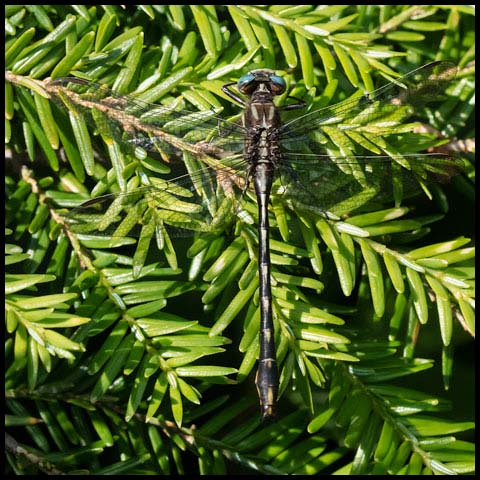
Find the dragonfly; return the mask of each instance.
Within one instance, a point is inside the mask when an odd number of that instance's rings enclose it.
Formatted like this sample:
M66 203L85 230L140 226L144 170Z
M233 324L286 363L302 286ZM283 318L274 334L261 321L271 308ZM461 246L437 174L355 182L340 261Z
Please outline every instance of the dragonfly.
M74 117L85 119L112 145L113 140L125 149L135 165L136 174L120 193L109 193L87 200L68 217L75 232L105 232L118 236L128 236L139 226L141 236L154 234L161 247L168 232L218 232L235 220L249 222L251 218L242 206L249 195L256 200L258 221L258 258L260 326L260 348L256 380L262 419L266 421L276 418L279 386L279 370L276 358L271 286L269 204L273 196L288 206L332 220L368 204L392 199L397 203L412 190L423 189L427 194L430 181L445 181L462 170L462 163L446 154L426 153L422 144L416 152L408 133L413 127L402 122L442 96L457 72L452 62L439 61L423 66L369 93L354 95L334 105L309 110L306 102L286 95L287 83L283 77L266 68L255 69L240 77L233 91L234 82L226 83L221 90L244 110L241 121L227 120L212 109L204 111L149 104L134 95L121 95L101 85L77 78L54 79L45 86L53 99ZM157 178L148 171L152 164L141 160L145 152L154 152L173 167L172 158L179 157L186 173L169 179ZM402 141L409 140L412 151L402 153ZM273 98L285 95L285 104L277 106ZM382 135L387 135L389 142L384 141Z

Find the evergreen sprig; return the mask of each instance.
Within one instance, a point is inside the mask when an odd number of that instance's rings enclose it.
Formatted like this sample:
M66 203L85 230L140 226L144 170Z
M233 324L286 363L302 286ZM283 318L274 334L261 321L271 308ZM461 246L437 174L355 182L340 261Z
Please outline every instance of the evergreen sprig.
M223 474L228 473L299 474L467 474L474 471L474 448L466 432L474 426L434 392L455 384L454 349L474 334L474 255L470 224L453 231L444 222L445 235L432 242L427 235L461 193L468 208L472 205L474 172L471 162L474 97L474 10L467 6L251 6L6 6L6 70L5 97L7 155L14 168L6 176L6 418L6 474ZM254 67L268 67L283 73L292 88L289 93L319 108L373 89L419 66L437 60L451 60L459 70L438 110L425 109L423 124L408 124L403 110L385 126L355 135L324 126L326 150L332 155L360 150L409 153L441 148L462 150L463 173L451 179L457 193L428 185L437 210L428 209L417 199L331 218L275 197L271 200L273 300L280 378L280 419L271 425L261 425L252 376L258 354L258 324L256 234L254 225L239 221L234 229L197 233L192 242L146 226L135 238L112 231L79 233L69 224L66 212L91 197L139 189L140 180L155 183L166 171L164 163L125 148L121 141L124 132L105 129L101 114L89 121L87 113L63 96L63 111L52 102L52 85L62 77L83 78L124 95L136 91L138 100L227 115L239 113L225 98L220 86ZM128 218L133 224L150 204L141 205L137 194ZM428 357L441 358L441 374L432 369L436 362L415 353L431 341ZM257 207L247 193L242 208L254 221ZM190 172L199 167L194 154L183 158ZM180 228L195 221L195 210L176 224ZM468 385L453 398L472 394ZM429 379L420 389L412 379Z

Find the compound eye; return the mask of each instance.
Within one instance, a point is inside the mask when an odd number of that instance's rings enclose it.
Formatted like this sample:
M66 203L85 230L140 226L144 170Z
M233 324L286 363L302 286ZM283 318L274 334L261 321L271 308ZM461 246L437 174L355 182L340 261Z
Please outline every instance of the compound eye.
M255 87L255 76L251 73L249 73L244 75L238 80L237 85L238 90L242 93L247 94L252 93Z
M270 79L270 84L272 93L276 94L274 95L279 95L285 92L286 88L286 83L284 79L278 75L272 74L269 79Z

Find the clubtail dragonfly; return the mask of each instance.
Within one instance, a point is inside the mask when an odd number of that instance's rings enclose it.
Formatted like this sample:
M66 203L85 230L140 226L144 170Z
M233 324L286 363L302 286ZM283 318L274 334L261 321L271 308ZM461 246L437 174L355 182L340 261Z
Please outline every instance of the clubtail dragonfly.
M401 121L441 96L457 70L450 62L434 62L411 72L369 94L355 95L335 105L312 110L285 121L280 120L280 113L307 108L307 104L287 96L285 106L275 106L273 98L286 92L286 81L269 69L254 70L240 78L237 84L238 93L232 90L232 82L223 86L222 92L244 108L242 123L219 118L216 111L186 111L145 103L134 96L120 95L99 85L75 78L56 79L47 83L47 92L72 115L89 120L108 142L117 141L129 153L154 151L169 162L173 153L182 156L187 173L168 180L152 178L138 161L135 179L145 180L143 186L131 181L122 193L106 194L87 201L67 217L73 230L79 232L108 232L113 235L128 236L139 223L142 235L155 231L159 245L167 231L166 226L182 232L186 229L203 232L221 230L236 217L243 220L242 199L254 190L258 207L258 245L259 301L261 314L259 363L256 380L263 420L275 417L279 379L275 348L270 275L269 230L268 206L271 194L289 206L326 216L349 212L373 199L377 202L393 198L398 202L408 193L413 183L427 191L429 181L445 180L462 169L457 160L442 154L404 152L403 145L413 124L402 125ZM382 140L382 134L388 135L389 143ZM358 150L364 151L359 155L353 155Z

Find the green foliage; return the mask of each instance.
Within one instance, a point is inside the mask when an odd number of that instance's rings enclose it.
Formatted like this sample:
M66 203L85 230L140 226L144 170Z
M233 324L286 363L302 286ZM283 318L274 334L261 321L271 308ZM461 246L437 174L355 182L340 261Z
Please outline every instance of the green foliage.
M474 448L465 432L474 426L454 410L459 397L472 395L471 377L449 401L436 393L455 384L455 348L470 348L474 329L474 271L471 223L443 220L451 201L472 213L474 172L470 160L474 99L474 10L468 6L199 6L6 6L5 104L7 156L14 167L6 174L6 407L6 474L217 474L234 473L295 474L449 474L474 472ZM457 76L438 110L426 110L421 129L400 117L380 129L356 133L325 127L326 152L354 155L360 149L390 153L463 146L464 173L452 179L452 188L427 186L433 201L426 205L419 197L404 199L401 205L383 204L345 216L327 218L272 198L272 272L277 352L280 365L280 419L271 425L261 425L252 375L258 354L259 310L255 227L239 221L234 231L214 230L195 234L194 240L171 238L168 232L146 227L138 239L113 231L76 233L62 214L89 198L118 191L135 191L143 179L158 183L167 170L163 162L124 149L113 131L102 129L102 116L89 123L80 109L70 102L67 116L50 103L52 79L74 76L107 85L122 95L136 90L138 100L235 113L239 111L227 102L220 86L254 68L270 67L286 77L291 94L319 108L375 88L433 60L450 60L458 67ZM194 222L195 204L186 199L181 208L194 208L176 226ZM255 218L255 204L247 199L244 212ZM197 159L185 155L186 168L195 169ZM132 207L128 217L134 225L141 214ZM438 223L441 237L428 237ZM442 368L425 373L438 362Z

